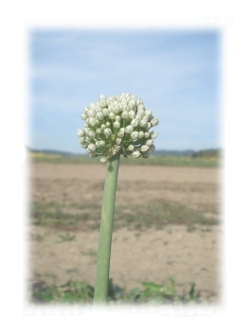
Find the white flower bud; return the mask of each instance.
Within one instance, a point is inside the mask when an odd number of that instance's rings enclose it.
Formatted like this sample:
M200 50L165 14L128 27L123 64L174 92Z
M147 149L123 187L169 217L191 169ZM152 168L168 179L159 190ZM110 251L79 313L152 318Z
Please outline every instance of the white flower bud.
M96 125L96 119L92 117L90 117L89 120L89 125L94 126Z
M125 130L124 128L120 128L118 134L117 133L118 137L122 137L121 138L124 136Z
M88 142L85 142L81 143L81 146L86 149L88 146Z
M106 98L101 98L99 102L102 107L105 107L107 104Z
M134 149L134 145L130 144L127 149L130 151L133 151Z
M121 119L121 117L117 115L115 118L116 121L120 121Z
M112 103L112 102L114 98L115 97L112 96L108 97L108 100L109 104Z
M91 143L88 145L88 151L91 152L95 152L96 148L95 144Z
M151 139L155 139L158 135L158 133L154 131L153 130L150 134Z
M148 131L152 126L150 122L149 123L148 121L146 128Z
M146 145L142 145L141 148L141 152L145 152L149 150L149 147Z
M130 112L129 110L129 117L130 119L134 119L135 117L135 111L131 110Z
M138 138L143 138L144 136L144 132L143 131L139 131L138 136Z
M148 117L152 116L152 111L150 110L146 110L145 112L145 116L149 116Z
M153 143L153 140L150 139L146 141L146 145L150 147Z
M110 127L111 125L111 123L110 122L106 122L106 127Z
M103 148L106 144L105 141L101 140L100 142L99 140L99 146L103 146Z
M125 127L125 132L130 134L131 133L133 132L133 126L129 125Z
M104 131L105 136L108 137L112 134L112 132L110 128L105 128Z
M87 118L87 116L84 112L82 115L81 113L81 118L82 120L86 120Z
M137 114L141 116L142 118L144 115L144 109L142 109L138 107Z
M103 113L99 112L96 114L96 119L101 120L103 120L104 116Z
M106 125L104 124L101 125L101 130L104 130L106 127Z
M77 134L79 137L83 136L84 134L84 129L78 129Z
M123 111L121 115L122 118L124 119L128 119L129 117L129 115L127 111Z
M132 157L137 158L140 156L140 152L137 150L132 153Z
M145 132L144 135L145 138L149 138L150 136L149 132Z
M134 119L131 121L131 125L134 127L137 127L139 124L139 120L138 119Z
M120 112L120 108L121 109L119 104L117 104L116 106L115 104L114 111L115 115L116 114Z
M101 163L106 163L107 162L107 158L106 157L102 157L100 160Z
M109 115L110 120L111 119L115 119L115 113L114 112L110 112Z
M121 138L116 138L116 142L119 146L121 144L122 140Z
M89 117L95 117L96 113L95 110L91 109L89 111L88 109L88 113L87 111Z
M159 121L157 118L154 118L150 120L150 121L152 125L153 126L154 126L158 125Z
M121 147L122 146L115 145L113 149L113 155L114 155L120 151Z
M129 102L129 106L133 107L135 105L135 101L133 97Z
M86 140L85 139L84 137L80 137L79 140L80 143L82 143Z
M101 134L101 128L97 128L96 130L96 134Z
M98 112L102 112L102 108L100 107L96 107L95 110L97 115Z
M100 98L100 106L102 107L106 107L107 106L107 102L106 99L102 98L101 100Z
M139 135L138 131L133 131L131 134L131 138L134 140L138 138L138 133Z
M106 96L103 94L101 94L100 97L100 99L106 99Z
M120 128L120 122L119 121L115 121L113 125L115 128Z
M108 116L109 112L110 111L106 108L105 107L102 111L102 112L104 116Z
M147 120L143 118L140 122L139 125L142 127L146 127L147 125Z
M129 108L128 104L126 104L123 109L125 109L123 110L129 112L130 110L130 106Z
M95 132L91 130L88 129L87 133L86 133L88 137L92 139L93 138L95 137Z

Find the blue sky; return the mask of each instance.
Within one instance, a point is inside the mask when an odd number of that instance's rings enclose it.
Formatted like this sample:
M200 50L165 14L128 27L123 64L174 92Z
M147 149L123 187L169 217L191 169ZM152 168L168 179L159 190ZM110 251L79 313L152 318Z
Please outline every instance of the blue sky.
M196 150L220 147L220 98L219 94L220 68L220 36L218 30L86 30L72 30L32 30L30 37L30 96L29 137L28 147L35 149L55 149L77 153L86 153L78 144L77 129L83 127L83 122L80 118L83 108L98 99L101 93L107 96L128 92L142 99L146 108L151 109L155 117L159 119L159 125L154 128L160 134L155 141L156 149L179 150L192 149Z

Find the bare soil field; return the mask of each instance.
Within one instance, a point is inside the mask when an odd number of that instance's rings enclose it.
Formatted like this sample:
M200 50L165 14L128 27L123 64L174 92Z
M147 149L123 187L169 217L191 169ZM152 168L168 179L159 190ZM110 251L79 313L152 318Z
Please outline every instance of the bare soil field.
M121 165L119 172L112 249L110 276L114 283L128 290L140 286L143 281L166 284L171 277L175 279L177 289L180 293L189 290L191 281L195 283L197 291L206 302L219 302L222 285L220 275L221 260L220 245L223 234L223 226L220 222L220 170L215 168L170 167L154 166L137 166ZM36 204L33 216L35 222L30 224L28 228L29 260L29 284L43 281L47 284L61 285L70 280L82 280L94 286L99 223L106 166L100 164L86 165L39 163L33 163L30 167L30 200Z

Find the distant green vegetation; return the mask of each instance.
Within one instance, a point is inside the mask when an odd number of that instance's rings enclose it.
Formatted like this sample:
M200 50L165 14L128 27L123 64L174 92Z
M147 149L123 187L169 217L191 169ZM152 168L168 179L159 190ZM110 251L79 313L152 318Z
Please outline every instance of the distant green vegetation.
M219 156L211 154L200 155L196 155L195 156L196 152L193 157L187 156L155 156L153 155L146 159L142 158L135 159L131 158L125 158L122 156L120 163L124 165L144 165L167 166L174 166L197 167L220 167L220 160ZM29 158L31 162L46 162L50 163L73 164L100 164L99 158L92 158L88 156L81 155L77 156L68 156L57 154L31 153L29 153Z
M203 150L193 153L192 156L194 158L220 158L221 152L217 149L212 149L208 150Z

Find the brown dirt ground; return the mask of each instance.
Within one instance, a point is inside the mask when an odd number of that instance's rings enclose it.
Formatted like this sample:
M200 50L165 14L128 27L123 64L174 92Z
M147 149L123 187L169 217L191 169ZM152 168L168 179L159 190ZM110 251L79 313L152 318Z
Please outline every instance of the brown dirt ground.
M114 283L129 290L135 287L142 287L141 282L150 281L167 285L170 277L174 278L179 292L188 291L191 282L195 282L197 290L201 291L204 299L214 302L219 300L222 286L220 275L221 260L220 245L223 229L222 225L212 225L207 228L201 225L197 226L196 230L190 232L185 225L168 225L161 230L149 229L142 232L125 228L114 231L113 236L110 275ZM219 218L219 209L221 202L219 187L220 179L220 170L211 168L171 167L149 166L134 166L120 165L116 201L117 205L132 205L150 202L152 199L184 205L200 212L205 216ZM85 281L94 286L95 274L96 256L98 241L98 230L76 231L69 232L76 237L72 241L58 242L60 231L40 226L30 226L28 230L29 258L29 283L43 281L48 284L62 285L70 279ZM63 204L76 203L101 203L105 174L105 165L70 165L43 163L34 163L30 168L29 174L30 182L30 198L39 201L57 201ZM43 240L37 241L37 235Z

